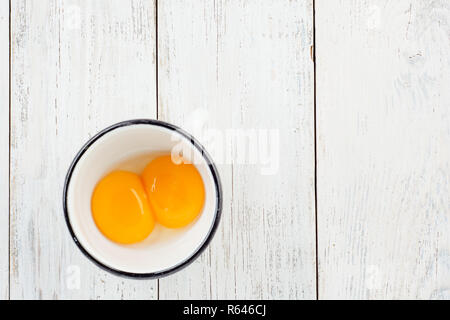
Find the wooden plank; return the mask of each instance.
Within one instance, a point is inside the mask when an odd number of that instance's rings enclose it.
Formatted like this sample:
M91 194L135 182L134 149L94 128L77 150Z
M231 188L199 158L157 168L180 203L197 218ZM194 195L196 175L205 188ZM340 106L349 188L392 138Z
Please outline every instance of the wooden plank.
M4 1L0 3L0 300L8 299L9 295L9 1Z
M158 3L159 117L183 127L195 134L210 149L222 151L227 149L225 136L234 132L244 141L252 129L273 134L275 140L269 143L269 162L275 165L275 171L268 175L262 174L261 157L257 157L253 165L242 159L248 148L240 152L237 144L231 144L231 162L220 156L220 152L211 152L219 165L224 191L224 204L223 217L217 234L210 246L195 263L179 273L160 280L160 298L245 299L315 298L315 281L314 145L313 124L313 64L310 58L310 47L312 43L312 1L236 1L232 0L212 1L163 1ZM257 149L268 144L261 138L261 145L251 144ZM204 124L204 135L198 129Z
M450 9L448 1L379 0L351 1L335 1L317 0L316 6L318 171L319 298L371 299L382 298L409 299L450 298L450 222L449 191L450 165L449 161L450 59Z
M118 121L138 117L156 117L155 52L155 2L146 0L86 1L34 1L12 0L12 128L11 227L11 298L71 299L76 298L129 298L152 299L157 295L156 281L131 281L105 273L86 259L71 240L64 221L61 202L64 178L69 165L76 152L88 138L104 127Z

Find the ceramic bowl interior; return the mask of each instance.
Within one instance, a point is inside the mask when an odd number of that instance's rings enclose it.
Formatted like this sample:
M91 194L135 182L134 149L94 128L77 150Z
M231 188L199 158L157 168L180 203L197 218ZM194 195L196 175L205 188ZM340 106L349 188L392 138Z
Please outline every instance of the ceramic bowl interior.
M214 233L220 216L221 204L220 183L217 172L208 155L204 153L195 140L174 126L153 120L137 120L118 124L103 131L88 142L77 156L68 173L65 186L64 203L66 219L73 238L82 251L95 262L106 269L123 275L141 277L159 277L173 272L192 261L205 247ZM179 229L168 229L158 224L148 238L142 242L131 245L121 245L107 239L96 226L91 213L91 197L94 189L99 180L114 169L124 169L140 173L148 162L158 155L171 153L172 148L180 148L184 149L183 156L194 162L203 179L206 195L203 211L195 221L186 227Z

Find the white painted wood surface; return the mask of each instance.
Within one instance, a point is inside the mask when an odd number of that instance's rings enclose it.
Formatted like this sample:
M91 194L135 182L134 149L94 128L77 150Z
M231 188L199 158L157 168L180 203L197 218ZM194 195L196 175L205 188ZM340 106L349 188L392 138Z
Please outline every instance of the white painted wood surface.
M84 142L99 130L117 121L140 117L156 118L155 19L153 1L108 1L26 1L12 0L12 79L11 222L11 299L30 298L57 299L86 298L129 298L152 299L157 297L156 281L138 281L126 280L103 272L84 257L70 238L64 221L62 209L62 190L65 174L72 159ZM77 288L77 273L80 280Z
M450 299L450 294L450 130L450 1L397 1L336 1L318 0L316 4L316 14L318 174L319 298L372 299Z
M9 67L9 16L8 0L0 4L0 298L39 298L142 299L195 298L199 299L316 298L316 267L315 200L318 207L318 291L320 299L353 298L450 298L450 203L449 199L450 155L450 3L445 0L352 0L315 0L316 64L317 200L314 195L314 66L310 56L314 28L312 0L285 1L227 0L158 0L158 15L155 0L11 0L11 62ZM84 257L70 239L62 214L62 185L67 168L79 147L92 135L111 123L136 117L156 118L179 124L197 136L217 159L224 189L224 216L213 242L198 260L181 272L158 281L126 280L103 272ZM279 130L279 170L272 175L261 175L261 165L244 163L238 145L227 146L224 141L231 128L244 135L248 129ZM9 70L11 66L11 124L9 120ZM229 148L231 157L224 159L215 151Z
M9 1L2 1L0 4L0 300L9 298Z
M216 154L215 160L219 162L225 197L222 223L211 245L201 258L185 271L160 281L160 298L257 299L314 299L316 295L314 197L314 145L313 62L310 56L312 41L312 1L162 1L158 4L159 106L159 118L183 126L195 134L204 119L205 130L217 130L225 141L226 129L257 130L276 130L279 135L279 146L272 142L270 148L279 159L279 168L271 175L261 175L261 166L242 163L236 144L232 148L232 161L229 165ZM214 139L208 140L206 132L203 142L213 150ZM227 149L223 143L218 143L221 150Z

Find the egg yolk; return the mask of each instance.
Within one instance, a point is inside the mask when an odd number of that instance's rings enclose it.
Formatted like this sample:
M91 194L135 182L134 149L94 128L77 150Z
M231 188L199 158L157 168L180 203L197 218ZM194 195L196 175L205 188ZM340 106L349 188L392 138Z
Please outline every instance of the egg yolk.
M172 160L170 155L165 155L157 158L150 162L144 170L142 177L151 207L155 215L156 220L162 225L169 228L178 228L186 226L194 220L199 215L203 208L205 197L205 191L203 181L200 174L194 165L185 163L175 164Z
M151 212L143 184L139 176L133 173L124 171L114 171L101 179L94 190L91 202L92 212L94 220L98 228L107 238L118 243L125 244L132 244L144 240L153 230L155 223L154 218Z

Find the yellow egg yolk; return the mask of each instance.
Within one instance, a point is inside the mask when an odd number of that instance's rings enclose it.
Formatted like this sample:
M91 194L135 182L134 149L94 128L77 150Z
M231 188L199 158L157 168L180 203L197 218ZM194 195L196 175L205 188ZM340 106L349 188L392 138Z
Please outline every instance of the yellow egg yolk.
M144 170L142 177L151 207L157 221L162 225L169 228L178 228L186 226L193 221L202 211L205 199L205 191L203 181L199 172L193 164L175 164L172 160L170 155L165 155L157 158L150 162Z
M155 223L154 218L151 212L146 192L139 176L133 173L124 171L114 171L100 180L95 189L91 201L91 207L94 220L98 228L106 237L115 242L123 244L132 244L144 240L153 230Z

